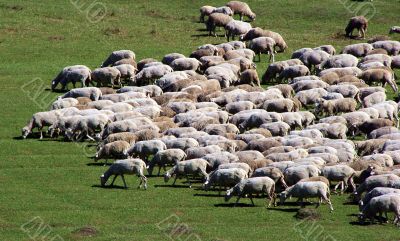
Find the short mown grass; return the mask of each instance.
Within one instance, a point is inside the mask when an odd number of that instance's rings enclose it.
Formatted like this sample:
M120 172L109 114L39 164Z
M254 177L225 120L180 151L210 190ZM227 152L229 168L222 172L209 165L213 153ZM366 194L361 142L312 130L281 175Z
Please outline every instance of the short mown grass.
M101 21L95 22L102 12L93 15L90 5L93 1L41 0L37 1L3 0L0 4L0 101L1 105L0 124L0 240L29 240L31 236L39 240L51 240L58 235L65 240L165 240L184 240L191 235L204 240L304 240L313 238L306 235L309 226L303 224L299 230L299 221L294 217L299 207L292 202L288 205L266 209L264 199L255 199L256 207L242 204L234 208L213 191L205 192L199 189L201 184L196 182L192 190L181 185L174 187L164 184L162 178L150 177L148 191L137 190L138 178L127 176L128 190L99 188L99 176L108 168L101 165L91 165L94 149L86 145L47 139L19 139L20 131L34 112L44 110L57 95L47 90L51 80L63 66L77 64L84 64L92 68L98 67L111 51L119 49L133 49L139 59L151 57L161 59L166 53L179 52L187 55L198 46L207 43L221 43L225 39L204 36L204 26L198 23L198 7L208 4L218 6L223 5L226 1L171 0L167 1L145 0L126 1L116 0L100 0L106 8L106 15ZM252 0L248 2L258 15L254 25L280 32L287 41L290 50L277 56L277 60L288 59L292 51L299 48L331 44L339 50L345 45L361 41L345 39L341 34L347 21L353 14L345 10L340 1L330 0L311 1L307 0L295 0L269 1ZM331 198L336 211L330 214L325 204L317 210L321 216L316 222L323 233L317 240L330 236L337 240L395 240L399 238L399 230L392 224L361 226L357 223L358 206L346 204L348 195L339 196L335 195ZM400 1L396 0L373 1L377 11L371 20L368 36L386 34L390 26L399 24ZM21 225L35 218L48 226L49 234ZM260 76L268 64L264 55L262 62L257 65ZM187 225L182 227L167 226L179 223ZM250 204L244 197L240 202ZM121 186L122 182L118 178L117 185ZM391 37L400 40L399 36Z

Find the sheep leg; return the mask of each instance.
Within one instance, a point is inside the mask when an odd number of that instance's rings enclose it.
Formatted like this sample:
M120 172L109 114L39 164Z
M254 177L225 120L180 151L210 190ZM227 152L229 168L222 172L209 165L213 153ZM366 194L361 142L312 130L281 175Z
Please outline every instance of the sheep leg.
M341 184L341 194L343 194L345 189L345 181L342 181Z
M147 190L147 177L145 177L144 175L142 176L144 184L144 189Z
M175 177L174 181L172 185L175 185L177 179L177 175L175 175Z
M320 197L317 203L316 208L317 208L321 205L322 201L322 197Z
M186 178L189 185L189 188L191 188L191 183L189 179L188 175L186 175Z
M240 14L240 21L243 21L243 16L244 15Z
M238 195L238 197L234 205L235 208L239 202L239 201L241 197L241 195Z
M325 196L326 197L323 197L328 204L329 204L330 208L330 212L332 212L334 210L331 202L329 198Z
M42 128L44 127L42 127L38 128L38 129L40 133L40 139L43 139L43 135Z
M96 140L87 133L86 136L86 137L92 141L94 141Z
M141 176L140 177L140 182L138 188L139 189L140 189L143 182L143 180Z
M127 188L127 187L124 176L125 175L121 174L121 177L123 181L125 189Z
M159 166L159 168L157 176L160 176L161 166ZM165 167L164 166L164 168L165 168Z
M113 186L116 179L118 175L115 175L110 185L111 186Z
M337 191L337 189L341 183L340 181L337 185L335 185L334 190L335 194Z
M254 207L255 205L253 201L252 195L250 193L249 197L251 202Z

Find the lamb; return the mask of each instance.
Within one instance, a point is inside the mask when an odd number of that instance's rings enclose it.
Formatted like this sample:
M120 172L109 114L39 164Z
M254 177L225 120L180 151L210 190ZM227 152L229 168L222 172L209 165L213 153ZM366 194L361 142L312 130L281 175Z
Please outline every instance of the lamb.
M396 193L388 193L390 194L386 194L372 198L369 202L369 203L364 206L361 213L359 216L359 219L362 224L364 222L367 217L371 220L371 223L374 223L374 219L377 213L381 214L380 215L380 221L382 224L382 214L384 211L387 219L387 212L394 212L395 214L394 224L396 224L397 225L400 219L400 195Z
M72 66L68 66L64 68L63 69L56 77L56 78L52 80L51 85L53 92L60 82L62 86L61 90L64 90L68 83L72 82L74 88L76 87L76 83L79 82L81 83L81 87L86 87L90 82L91 84L91 70L87 67L83 65L76 65Z
M253 50L259 57L259 62L261 62L261 53L268 54L270 55L269 61L271 62L271 59L273 63L275 59L274 56L274 50L276 43L273 38L267 37L259 37L250 41L249 48Z
M166 150L160 151L155 154L152 159L149 163L147 167L149 175L151 176L153 171L154 166L158 164L159 168L157 176L161 175L160 174L161 167L163 167L165 172L166 170L165 166L169 164L174 164L174 165L181 161L185 159L187 155L186 154L183 150L179 149L168 149Z
M398 33L400 33L400 27L398 26L394 26L390 28L389 34Z
M357 43L359 44L354 44L345 46L341 53L344 54L350 54L356 57L362 57L366 56L368 52L372 51L373 47L371 44L367 43Z
M139 185L138 188L141 188L142 182L144 185L144 189L147 189L147 179L144 174L144 171L146 167L145 163L142 160L138 159L127 159L123 160L119 160L115 161L103 175L101 175L100 180L101 186L103 186L104 187L106 183L110 176L114 175L113 181L109 186L113 186L115 180L118 175L120 175L124 183L124 187L127 188L126 182L125 181L124 174L133 175L135 174L139 176L141 180Z
M356 58L355 56L348 54L339 54L341 55L336 55L332 56L328 59L321 63L319 67L320 70L324 69L335 68L355 67L357 66L358 62L357 56Z
M213 31L213 35L216 37L217 37L216 32L216 27L221 27L225 28L227 24L233 20L234 19L230 16L222 13L212 13L209 17L206 23L207 30L209 31L209 37Z
M205 5L207 6L202 6L200 9L200 21L201 23L205 21L205 16L209 16L213 11L215 8L216 7Z
M280 201L281 205L283 205L285 200L290 197L295 197L300 198L301 203L302 201L302 206L304 206L303 203L303 198L307 198L318 197L319 201L316 207L320 207L319 206L323 200L327 202L329 204L331 212L333 211L333 207L331 202L330 199L330 189L325 183L317 181L318 182L300 182L291 187L288 188L284 191L279 194Z
M252 28L250 24L245 22L234 20L230 21L225 27L227 40L228 42L231 36L233 41L235 36L244 34L250 30Z
M95 156L95 162L96 162L101 159L105 159L106 160L104 164L104 165L108 165L107 164L108 159L110 159L127 158L127 152L130 147L129 143L125 141L115 141L110 143L106 144L99 149Z
M315 113L317 114L319 113L323 114L326 113L328 117L329 116L342 112L353 112L355 111L357 106L357 102L352 98L345 98L341 99L329 100L320 99L318 103L316 103Z
M101 68L109 66L120 60L125 59L131 59L135 60L135 56L136 57L134 52L130 50L120 50L116 51L113 51L106 60L102 63Z
M248 178L248 173L244 170L241 168L229 168L227 169L218 169L212 172L207 179L204 184L204 189L207 190L211 187L219 186L219 193L221 193L221 187L230 187L234 186L241 181Z
M186 176L189 186L189 188L191 188L191 184L188 175L196 175L200 174L206 179L208 179L208 175L206 171L206 168L211 165L205 160L203 159L189 159L191 160L187 160L179 162L172 168L165 173L164 176L164 182L168 182L171 177L176 176L172 185L175 185L176 180L182 176Z
M400 54L400 43L399 41L387 40L385 41L379 41L375 42L372 44L375 49L380 48L385 49L388 53L390 55L395 56Z
M292 79L296 77L310 75L310 70L304 65L295 65L293 66L289 66L284 68L282 72L280 74L278 78L279 81L288 80Z
M256 17L256 15L250 8L247 3L239 1L231 1L226 4L227 8L228 6L234 13L235 14L239 14L240 16L240 21L243 21L243 16L247 16L250 20L250 21L254 21Z
M347 27L345 28L346 36L347 37L353 37L353 30L356 29L359 31L359 37L361 32L361 38L365 39L365 34L367 30L368 26L368 20L363 16L355 16L357 17L352 17L349 21Z
M241 197L249 196L249 197L254 207L255 206L252 197L253 194L259 195L264 193L270 201L268 207L273 203L275 207L275 183L271 178L267 177L254 177L245 179L241 181L232 188L227 191L225 197L225 201L228 202L232 196L238 196L234 206L237 205Z
M363 71L360 77L362 79L368 84L371 84L375 82L381 83L384 87L387 84L389 84L394 92L398 92L398 88L395 80L393 71L388 70L384 69L370 69Z
M367 192L371 190L376 187L389 187L399 189L400 187L400 177L397 176L393 174L385 174L381 175L377 175L368 177L356 190L354 193L356 200L360 200L361 195L366 191Z
M100 99L102 96L102 94L99 88L93 87L85 87L83 88L79 88L73 89L64 94L61 98L70 98L87 97L91 99L92 101L96 101Z
M140 159L147 160L148 155L153 155L157 153L158 151L162 151L167 149L165 143L159 140L144 140L146 141L141 141L137 142L132 146L131 146L127 152L128 156L138 156L142 158Z
M55 124L60 116L59 112L55 110L52 111L40 112L35 113L32 117L29 122L26 126L22 128L22 139L26 139L29 134L32 133L33 128L37 128L40 132L40 139L43 139L43 133L42 131L43 127L48 126Z
M200 71L201 66L202 66L201 62L194 58L178 58L171 62L170 65L174 70L175 71L182 71L187 70Z
M334 190L335 192L337 188L341 183L341 193L343 193L347 188L349 183L351 185L352 189L353 193L354 192L356 187L355 186L353 179L353 177L355 173L354 169L346 165L340 164L337 165L331 166L326 166L322 168L322 175L326 177L329 181L338 181L339 183L335 186Z

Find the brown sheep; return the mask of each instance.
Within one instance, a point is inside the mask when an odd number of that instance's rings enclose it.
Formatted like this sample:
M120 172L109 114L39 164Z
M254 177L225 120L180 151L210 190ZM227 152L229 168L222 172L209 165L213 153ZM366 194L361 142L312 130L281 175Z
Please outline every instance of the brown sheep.
M211 36L213 32L213 37L214 36L217 37L216 32L216 27L224 27L233 19L231 16L221 13L212 13L209 17L206 23L207 30L209 31L209 36ZM225 33L225 38L226 36L226 31Z
M260 87L260 80L258 76L257 71L253 69L248 69L241 73L240 79L239 83L242 84L249 84L252 86L256 86Z
M357 17L352 17L349 21L347 27L345 28L346 36L347 37L353 37L353 30L356 29L359 31L359 37L361 32L361 38L365 39L365 34L367 30L368 26L368 20L363 16L355 16Z
M382 149L386 141L386 139L370 139L372 140L358 141L355 142L354 141L357 152L358 155L361 156L373 154L375 152L380 152Z
M321 113L322 115L325 113L329 116L336 114L340 112L353 112L356 110L357 104L356 100L352 98L345 98L341 99L327 100L320 99L319 103L316 104L315 114Z
M373 68L363 71L360 77L362 79L368 84L370 84L370 85L375 82L382 83L383 87L387 84L389 84L394 92L398 92L398 88L396 82L394 78L394 72L388 69L380 69Z
M269 89L273 88L278 89L279 89L282 94L284 98L292 98L293 94L294 96L294 91L291 85L287 84L277 84L279 85L275 85L268 88ZM300 101L299 103L301 104Z
M325 182L323 183L327 184L327 186L330 186L329 180L326 177L322 176L316 176L314 177L304 178L299 181L300 182L318 182L316 181Z
M250 21L254 21L256 17L256 15L250 8L247 3L239 1L231 1L226 4L227 8L228 6L234 13L235 14L239 14L240 16L240 21L243 21L243 16L247 16L250 20Z

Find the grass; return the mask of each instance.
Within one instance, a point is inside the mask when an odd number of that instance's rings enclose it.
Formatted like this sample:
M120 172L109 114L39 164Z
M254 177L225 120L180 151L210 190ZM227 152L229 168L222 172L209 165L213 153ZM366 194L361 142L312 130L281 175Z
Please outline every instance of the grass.
M161 178L149 178L150 188L146 191L135 189L138 182L136 176L127 178L129 190L98 188L99 177L107 167L88 165L93 162L89 157L94 154L93 148L83 145L58 141L31 139L19 140L20 130L34 112L44 110L57 95L48 91L50 81L64 65L84 64L92 68L97 67L113 49L133 49L139 59L151 57L159 59L167 53L180 52L187 55L198 46L207 43L219 43L224 41L223 37L216 38L204 36L203 25L198 23L198 8L203 5L223 5L226 1L171 0L167 1L145 0L128 1L116 0L101 1L106 7L106 16L99 22L89 22L87 16L93 16L88 5L93 2L50 0L29 1L15 0L3 0L0 4L0 50L1 54L0 71L0 100L1 105L0 126L0 236L2 240L29 240L30 235L38 234L37 239L50 240L57 235L65 240L167 240L169 234L175 240L198 237L202 240L298 240L303 238L307 227L296 228L299 221L294 217L299 206L288 206L266 209L262 199L256 200L256 208L245 205L235 208L225 204L222 197L217 197L215 192L205 192L201 190L166 186ZM298 48L332 44L339 50L345 45L361 41L345 39L340 34L352 13L345 10L340 1L325 0L315 1L302 0L262 1L248 1L258 15L254 25L274 30L281 33L288 42L289 50L277 56L277 60L288 59L292 51ZM356 225L357 206L345 204L347 195L332 197L335 210L331 215L325 205L320 208L321 217L317 222L324 234L320 239L329 235L336 240L398 240L398 229L392 224L363 226ZM399 0L373 1L377 13L371 20L368 36L386 34L390 26L398 24ZM38 215L51 233L43 238L45 231L36 233L34 228L25 232L20 226ZM178 216L179 223L188 225L188 229L180 227L175 230L162 221L172 215L172 220ZM264 62L258 64L259 75L267 68L266 57L262 57ZM243 199L243 203L249 204L249 200ZM117 185L122 185L121 180L117 180ZM392 38L399 40L399 35Z

